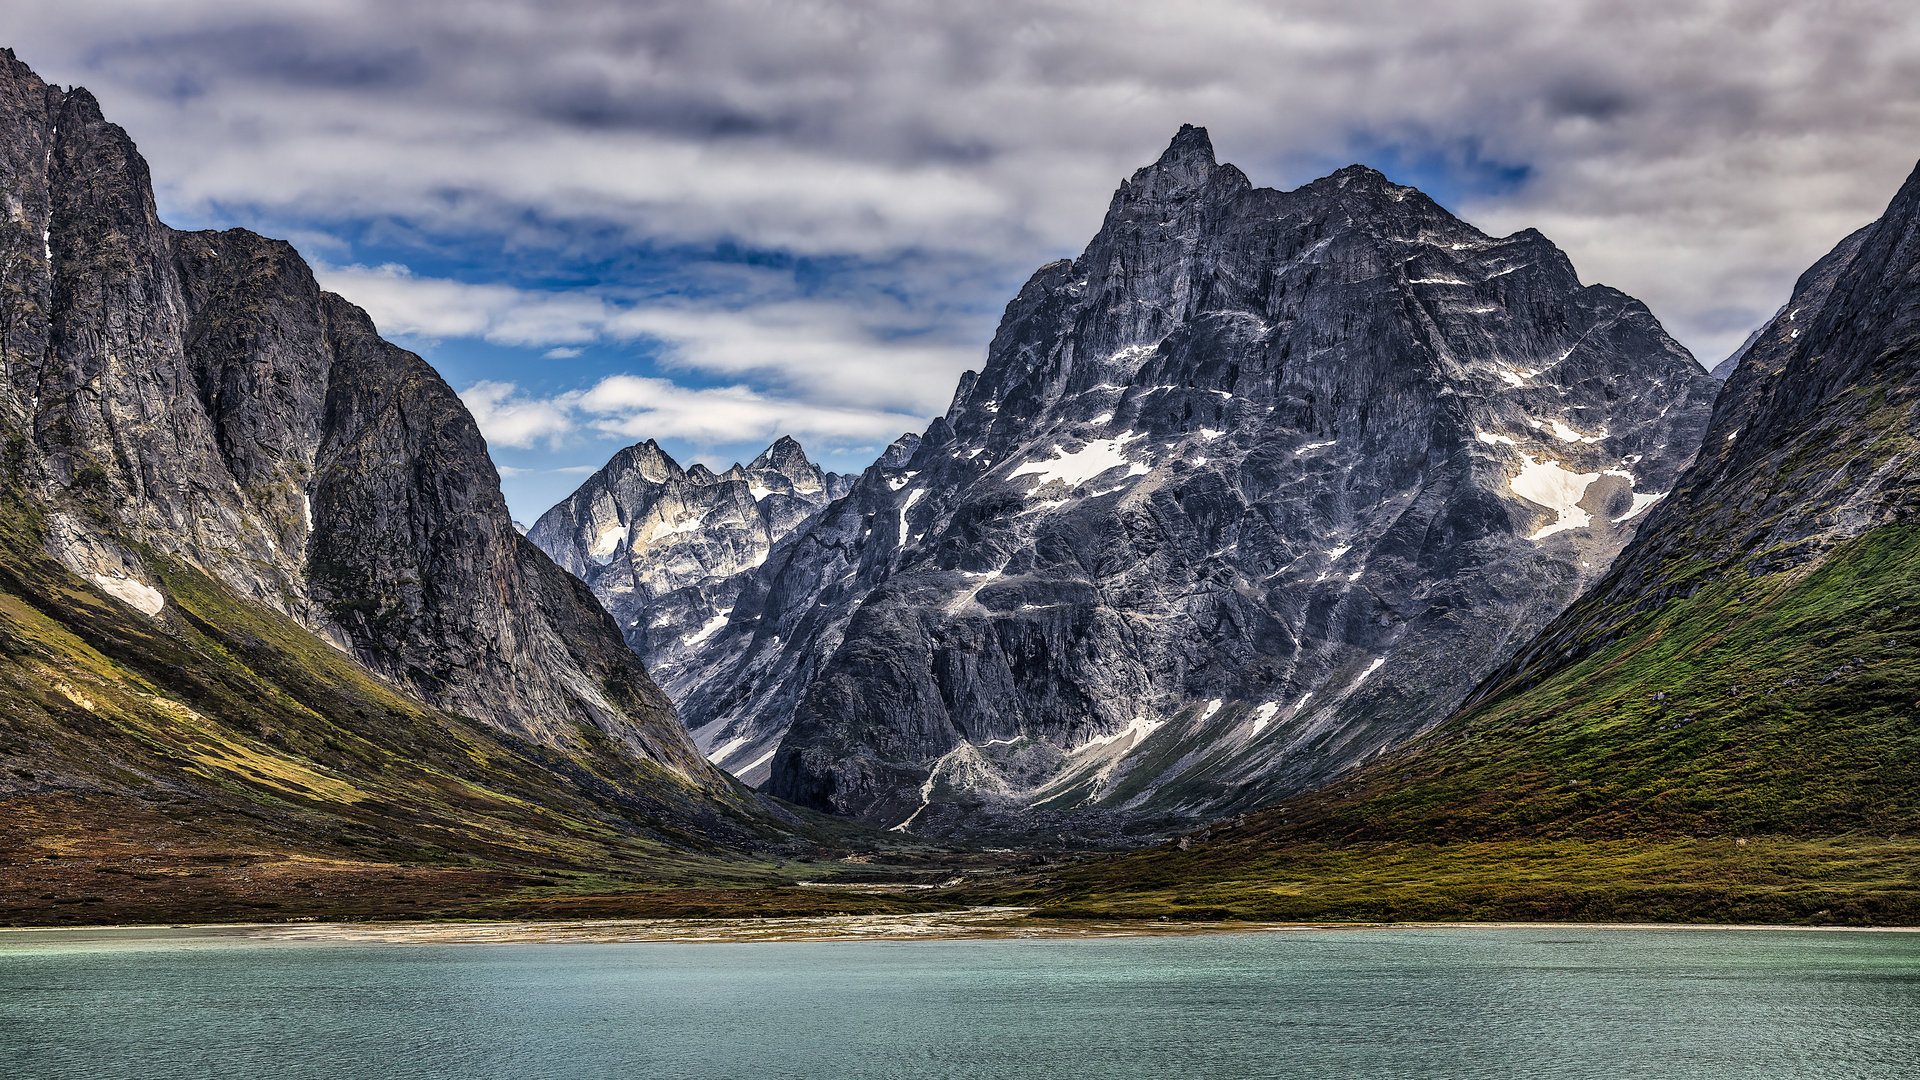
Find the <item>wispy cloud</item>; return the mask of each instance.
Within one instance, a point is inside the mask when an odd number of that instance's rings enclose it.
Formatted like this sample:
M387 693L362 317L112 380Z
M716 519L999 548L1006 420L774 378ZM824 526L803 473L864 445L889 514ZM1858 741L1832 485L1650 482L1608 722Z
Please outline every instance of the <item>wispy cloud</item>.
M633 290L594 288L553 292L415 276L406 266L316 265L321 284L365 306L383 334L416 338L475 337L503 345L542 347L563 343L655 341L667 368L743 380L738 386L696 392L717 410L713 426L729 430L766 428L766 418L783 411L805 410L810 431L873 436L883 428L922 424L943 406L959 373L980 360L977 345L952 341L886 296L871 297L859 308L844 302L770 295L764 282L743 299L736 287L716 302L677 297L636 299ZM489 437L506 445L524 446L573 431L565 415L529 401L515 404L488 388L469 407L488 409ZM607 381L579 400L590 410L623 386L622 415L678 415L664 380L649 379L643 385ZM579 347L559 345L545 355L578 356ZM693 438L691 414L671 433ZM602 422L601 430L630 433Z
M1783 299L1794 275L1847 231L1878 213L1920 149L1920 12L1896 0L1725 3L1718 0L1482 0L1440 5L1417 0L1193 0L1177 5L1106 0L837 0L797 6L738 0L538 0L456 6L419 0L71 0L9 12L9 42L51 78L90 85L149 154L169 210L202 222L300 223L315 234L355 230L428 246L449 235L493 237L507 254L542 251L607 266L635 244L731 244L825 260L856 258L925 266L980 265L969 303L1002 303L1006 281L1085 243L1117 179L1153 156L1180 122L1208 124L1222 152L1261 183L1290 186L1362 153L1388 155L1453 190L1469 218L1496 231L1536 225L1569 250L1584 276L1631 291L1711 359ZM604 315L557 300L475 320L418 292L417 331L575 347L609 332ZM907 274L901 294L923 305L939 275ZM707 332L715 370L731 370L723 334Z
M768 441L779 435L793 435L805 442L887 439L924 425L924 417L877 410L837 407L766 395L741 385L691 389L661 378L617 374L602 379L590 388L541 398L524 395L515 384L483 380L460 394L491 445L527 449L543 444L555 449L582 430L631 441L649 438L676 439L703 446Z

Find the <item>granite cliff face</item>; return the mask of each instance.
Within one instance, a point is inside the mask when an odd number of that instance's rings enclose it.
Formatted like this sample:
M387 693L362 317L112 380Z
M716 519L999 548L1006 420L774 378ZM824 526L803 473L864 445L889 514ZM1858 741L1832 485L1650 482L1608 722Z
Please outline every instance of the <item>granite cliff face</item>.
M1847 237L1800 278L1787 305L1720 368L1726 380L1698 458L1603 581L1476 692L1475 703L1517 693L1620 643L1635 618L1676 599L1688 599L1716 581L1748 580L1753 597L1813 574L1835 553L1870 533L1911 520L1920 488L1915 405L1920 379L1920 174L1916 170L1879 220Z
M1880 219L1846 238L1801 277L1787 305L1733 357L1699 455L1603 578L1488 680L1439 727L1377 761L1226 830L1210 828L1096 871L1107 894L1068 873L1054 893L1085 917L1118 911L1141 918L1143 895L1225 906L1217 918L1613 918L1914 925L1912 832L1920 825L1920 748L1914 703L1920 696L1920 169L1915 169Z
M934 835L1152 832L1302 791L1439 721L1481 679L1598 578L1694 452L1718 386L1635 299L1581 282L1563 254L1535 231L1489 238L1414 191L1357 165L1289 192L1253 188L1235 167L1216 164L1204 129L1184 128L1161 158L1119 188L1100 232L1079 259L1043 266L1007 308L982 372L964 375L950 410L918 440L899 444L750 575L721 627L686 662L708 672L680 706L717 761L782 797L887 827Z
M622 450L566 500L544 513L526 535L561 566L586 582L660 685L678 699L709 673L699 646L725 626L751 571L764 564L778 545L829 503L847 493L852 479L818 469L795 440L783 436L745 467L736 464L719 475L699 464L685 470L651 440Z
M85 90L49 87L6 51L0 66L0 412L6 476L44 521L41 543L68 569L160 625L184 617L171 606L160 563L192 566L247 600L289 616L404 692L534 745L571 755L608 745L644 764L663 782L734 799L728 780L705 763L662 695L586 589L515 532L477 426L452 391L421 359L380 339L363 311L320 288L291 246L243 231L180 233L158 221L145 161Z

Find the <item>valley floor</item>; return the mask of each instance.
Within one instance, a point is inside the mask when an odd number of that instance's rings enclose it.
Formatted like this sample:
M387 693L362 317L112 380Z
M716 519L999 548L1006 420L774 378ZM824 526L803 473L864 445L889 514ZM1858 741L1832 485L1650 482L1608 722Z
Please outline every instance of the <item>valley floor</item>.
M1819 925L1920 925L1920 840L1850 835L1824 838L1781 837L1590 840L1561 839L1442 843L1296 843L1269 847L1253 836L1241 842L1219 835L1186 851L1161 850L1074 866L1046 884L1004 892L1004 903L1033 903L1043 915L1100 919L1145 918L1364 922L1539 921Z
M670 920L620 934L724 939L841 936L935 936L1179 931L1205 925L1524 921L1881 926L1920 926L1920 840L1859 836L1594 840L1556 839L1442 843L1274 843L1257 828L1219 830L1182 851L1172 844L1133 854L826 851L754 865L717 865L705 876L690 862L671 877L623 866L418 863L334 856L263 844L258 833L222 830L217 820L178 817L123 801L66 797L7 800L0 823L0 926L338 922L512 922L538 937L556 919L609 931L604 920Z

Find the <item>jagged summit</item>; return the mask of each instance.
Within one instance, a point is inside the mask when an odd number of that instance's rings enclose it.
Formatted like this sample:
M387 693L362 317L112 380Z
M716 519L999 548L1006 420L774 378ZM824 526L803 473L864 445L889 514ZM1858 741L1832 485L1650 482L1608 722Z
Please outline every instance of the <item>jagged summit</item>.
M1195 199L1220 199L1251 186L1249 181L1235 166L1217 164L1212 145L1205 128L1184 125L1155 164L1140 168L1116 190L1109 211L1109 218L1121 213L1177 207Z
M321 288L292 246L243 230L179 232L157 218L148 166L126 131L105 119L93 94L46 85L9 51L0 62L0 262L7 286L0 291L0 561L7 562L0 639L57 641L47 626L114 623L112 631L84 630L44 655L86 684L85 729L8 691L0 722L35 721L38 741L67 731L112 763L156 755L242 800L270 800L283 826L320 802L354 803L381 782L379 758L337 751L392 721L430 739L468 739L462 762L504 753L541 783L590 785L623 815L645 805L683 825L724 805L752 814L734 784L703 761L668 703L592 598L515 530L477 424L451 388L419 357L381 339L364 310ZM121 789L146 766L94 765L90 780ZM109 650L74 667L75 648ZM315 780L318 761L346 780ZM340 737L300 742L320 728Z
M529 539L588 585L618 623L626 640L671 695L684 693L686 680L700 674L684 664L691 650L724 627L738 595L741 575L764 563L776 546L821 507L847 490L849 479L818 468L796 440L783 435L747 465L735 463L719 474L698 462L685 470L652 439L623 449L568 498L545 513L528 532Z
M1471 844L1473 873L1518 862L1495 846L1504 841L1682 837L1767 837L1765 883L1720 867L1688 875L1683 918L1822 919L1851 910L1859 922L1914 921L1876 882L1836 903L1828 837L1887 839L1888 849L1920 824L1920 772L1915 766L1915 698L1920 695L1920 271L1920 168L1914 171L1878 220L1843 239L1798 279L1788 302L1719 369L1726 380L1698 455L1602 579L1482 685L1459 713L1411 746L1250 824L1262 840L1208 862L1252 891L1239 868L1282 845L1392 843L1396 857L1424 842ZM1587 912L1604 891L1549 868L1530 878L1536 911L1575 897ZM1673 916L1675 870L1645 885L1637 918ZM1396 865L1356 892L1407 904ZM1516 895L1510 880L1496 890L1468 888L1477 918L1493 892ZM1169 870L1147 864L1134 871L1149 880ZM1181 873L1190 892L1212 887ZM1773 839L1807 844L1798 856Z
M695 646L710 674L680 700L684 717L735 773L785 798L911 832L950 835L1146 831L1299 791L1438 720L1485 673L1598 575L1692 454L1716 385L1635 299L1580 283L1565 255L1534 231L1491 238L1418 193L1358 166L1288 192L1253 187L1237 168L1216 163L1205 129L1187 127L1157 160L1120 185L1100 230L1079 258L1042 266L1007 307L980 371L962 376L950 408L915 441L903 440L751 574L725 624Z
M1207 129L1184 123L1155 164L1137 170L1130 183L1137 187L1145 181L1161 180L1194 188L1209 181L1219 167Z

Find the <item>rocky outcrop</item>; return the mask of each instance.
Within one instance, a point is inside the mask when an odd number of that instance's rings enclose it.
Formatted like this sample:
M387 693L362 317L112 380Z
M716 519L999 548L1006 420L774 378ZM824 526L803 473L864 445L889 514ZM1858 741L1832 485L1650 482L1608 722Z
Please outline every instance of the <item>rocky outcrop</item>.
M408 694L516 737L569 754L609 744L693 788L732 797L728 780L705 763L661 694L589 593L514 530L477 426L448 386L419 358L380 339L363 311L321 289L291 246L243 231L180 233L158 221L146 165L123 129L107 122L86 90L48 87L7 51L0 62L0 328L0 410L7 475L44 509L46 549L105 593L161 622L175 617L152 559L176 556L248 599L290 616Z
M1734 358L1698 458L1601 582L1474 693L1476 703L1536 686L1566 666L1614 645L1633 618L1730 575L1758 579L1784 573L1805 574L1841 545L1883 525L1911 520L1920 504L1920 413L1920 289L1920 174L1916 169L1879 220L1844 239L1800 278L1788 303Z
M850 488L851 478L819 469L794 439L782 436L745 467L737 463L719 475L699 464L685 470L651 440L623 449L569 497L543 514L526 535L558 564L583 580L620 626L627 642L670 695L682 697L707 674L710 661L700 647L725 626L750 575L788 537Z
M1042 267L1007 308L981 373L964 375L952 406L915 444L901 444L767 559L700 654L710 673L680 704L722 763L785 798L919 834L1109 835L1158 830L1302 791L1437 722L1481 679L1598 578L1694 453L1718 386L1631 296L1580 282L1564 254L1533 230L1489 238L1412 189L1356 165L1290 192L1253 188L1239 169L1216 163L1204 129L1184 128L1161 158L1119 188L1100 232L1079 258Z

